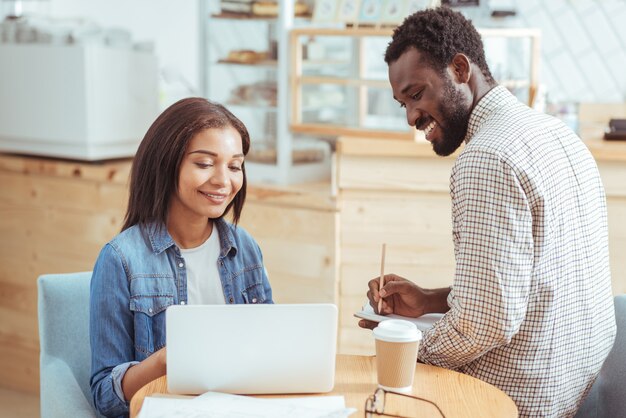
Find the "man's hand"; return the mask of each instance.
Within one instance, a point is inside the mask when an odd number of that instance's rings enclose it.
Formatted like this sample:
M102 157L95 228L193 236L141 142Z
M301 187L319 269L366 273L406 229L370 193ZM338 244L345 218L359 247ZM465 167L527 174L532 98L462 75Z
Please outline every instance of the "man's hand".
M371 279L368 284L369 288L367 295L370 302L376 313L378 307L378 300L382 298L382 303L381 312L377 312L382 315L395 314L411 317L418 317L426 313L426 306L428 303L428 296L426 291L412 282L408 280L393 274L385 275L384 285L379 294L379 278Z
M416 318L428 313L446 313L449 309L447 302L447 297L451 290L450 287L438 289L424 289L418 286L414 283L408 280L393 274L385 275L384 285L379 294L379 278L374 278L368 282L369 289L367 295L370 304L376 313L383 315L394 314ZM379 323L361 319L358 325L363 328L374 329ZM379 298L382 298L381 312L377 312Z
M359 322L359 326L362 328L373 329L377 327L379 322L369 321L366 319L361 319Z

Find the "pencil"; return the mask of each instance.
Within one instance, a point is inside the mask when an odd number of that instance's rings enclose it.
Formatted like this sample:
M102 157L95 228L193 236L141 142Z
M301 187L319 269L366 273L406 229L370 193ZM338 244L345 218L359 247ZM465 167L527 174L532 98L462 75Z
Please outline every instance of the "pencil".
M384 275L385 259L386 245L384 242L382 245L381 267L381 269L379 281L379 293L382 289L384 285ZM382 303L382 297L381 299L379 295L378 307L378 311L379 315L381 313Z

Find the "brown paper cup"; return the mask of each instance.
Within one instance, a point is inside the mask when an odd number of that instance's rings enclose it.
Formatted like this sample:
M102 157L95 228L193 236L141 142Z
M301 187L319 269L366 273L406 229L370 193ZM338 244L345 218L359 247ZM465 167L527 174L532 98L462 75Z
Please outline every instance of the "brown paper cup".
M412 323L405 321L401 321L409 324L385 324L385 322L398 322L398 320L389 320L380 323L379 327L386 327L374 332L376 348L377 377L379 386L387 390L402 392L411 392L412 388L418 351L421 338L421 334Z
M376 347L378 383L385 388L403 388L412 387L419 345L419 341L404 343L398 343L376 340Z

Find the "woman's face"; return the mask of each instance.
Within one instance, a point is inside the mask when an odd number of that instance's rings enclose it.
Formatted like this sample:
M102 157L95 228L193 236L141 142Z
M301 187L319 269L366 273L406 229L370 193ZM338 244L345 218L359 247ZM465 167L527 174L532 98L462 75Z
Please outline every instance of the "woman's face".
M171 201L169 212L170 216L183 216L186 220L216 218L220 217L242 187L244 176L242 169L244 158L241 136L237 130L231 127L207 129L195 135L188 144L181 164L178 182L178 191Z

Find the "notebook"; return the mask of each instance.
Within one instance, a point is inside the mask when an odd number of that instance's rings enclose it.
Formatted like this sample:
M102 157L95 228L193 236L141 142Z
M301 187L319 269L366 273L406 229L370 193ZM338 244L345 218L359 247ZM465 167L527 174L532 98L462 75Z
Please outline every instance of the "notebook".
M332 304L250 304L246 305L177 305L169 307L166 312L167 375L168 391L175 394L196 394L213 391L237 394L262 394L317 393L332 391L334 384L337 326L337 307Z
M409 321L415 324L418 329L422 331L426 331L433 327L434 323L443 317L444 314L438 313L425 314L425 315L415 318L411 318L400 315L392 314L383 316L375 313L368 300L363 306L361 311L355 313L354 316L360 318L375 322L383 321L389 319L401 319Z

